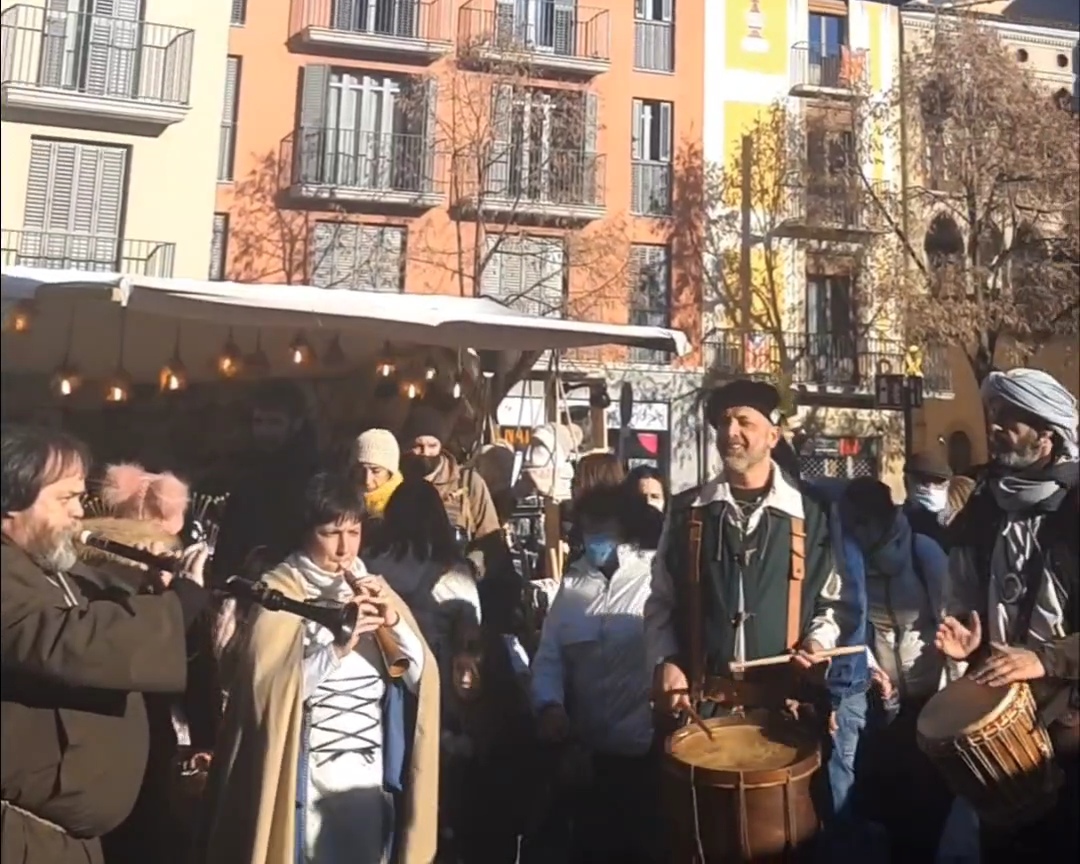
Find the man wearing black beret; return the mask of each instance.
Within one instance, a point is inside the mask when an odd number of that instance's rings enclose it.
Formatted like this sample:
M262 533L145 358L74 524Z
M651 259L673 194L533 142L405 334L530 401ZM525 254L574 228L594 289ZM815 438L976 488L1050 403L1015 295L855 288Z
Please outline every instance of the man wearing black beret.
M723 712L723 704L762 708L777 704L777 685L783 691L792 678L733 681L729 675L730 663L790 653L793 666L801 670L815 665L822 650L835 647L839 634L840 579L833 566L825 509L776 463L772 453L781 441L779 394L769 383L745 379L733 381L711 392L705 404L706 418L714 430L723 467L717 478L675 497L654 563L652 592L645 609L646 644L650 663L655 665L655 696L658 709L675 713L695 703L703 714ZM796 694L781 692L779 702Z

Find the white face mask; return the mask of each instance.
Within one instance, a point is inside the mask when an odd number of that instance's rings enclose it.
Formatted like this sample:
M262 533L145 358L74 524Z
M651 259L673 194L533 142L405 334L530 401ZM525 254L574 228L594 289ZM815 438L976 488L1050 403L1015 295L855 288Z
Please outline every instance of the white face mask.
M941 513L946 508L948 492L947 487L941 486L930 486L920 485L912 488L911 496L914 501L933 513Z

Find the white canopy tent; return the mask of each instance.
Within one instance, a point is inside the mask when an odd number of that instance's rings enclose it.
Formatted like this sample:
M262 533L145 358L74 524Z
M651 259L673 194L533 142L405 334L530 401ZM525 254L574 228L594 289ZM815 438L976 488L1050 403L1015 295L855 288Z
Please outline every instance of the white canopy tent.
M672 329L574 321L523 315L489 298L331 290L291 285L256 285L16 267L4 268L0 285L5 317L17 303L33 303L29 332L3 339L2 356L4 372L48 373L66 360L88 378L107 377L122 366L134 382L155 382L161 368L177 349L193 380L214 378L216 357L230 336L244 352L252 351L257 339L276 373L290 374L288 344L301 333L318 351L336 336L351 366L379 353L385 343L500 352L506 365L520 353L614 345L636 346L683 355L690 349L686 334Z

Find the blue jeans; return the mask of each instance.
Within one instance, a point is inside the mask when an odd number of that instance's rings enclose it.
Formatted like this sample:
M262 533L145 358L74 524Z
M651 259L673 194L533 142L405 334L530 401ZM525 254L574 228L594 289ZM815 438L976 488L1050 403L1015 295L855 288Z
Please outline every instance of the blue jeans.
M827 765L827 771L832 794L833 818L839 821L846 821L853 818L853 792L856 778L855 771L856 756L861 736L866 725L868 705L867 693L863 691L842 697L836 712L837 729L833 736L833 746Z

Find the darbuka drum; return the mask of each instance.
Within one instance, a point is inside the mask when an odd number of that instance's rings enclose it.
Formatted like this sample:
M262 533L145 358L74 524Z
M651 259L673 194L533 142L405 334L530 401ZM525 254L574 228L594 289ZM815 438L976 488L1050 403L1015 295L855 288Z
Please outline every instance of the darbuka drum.
M753 711L744 717L705 720L712 737L697 726L685 726L668 739L662 767L661 792L672 864L718 864L791 860L794 852L804 849L818 832L820 823L810 795L811 778L821 765L820 747L812 732L789 720Z
M1060 781L1059 772L1053 761L1053 750L1047 730L1036 716L1035 703L1029 687L1021 682L1006 688L990 688L965 677L953 682L930 699L920 713L917 724L918 746L935 764L944 776L951 790L971 803L986 824L1009 827L1036 821L1054 806Z

